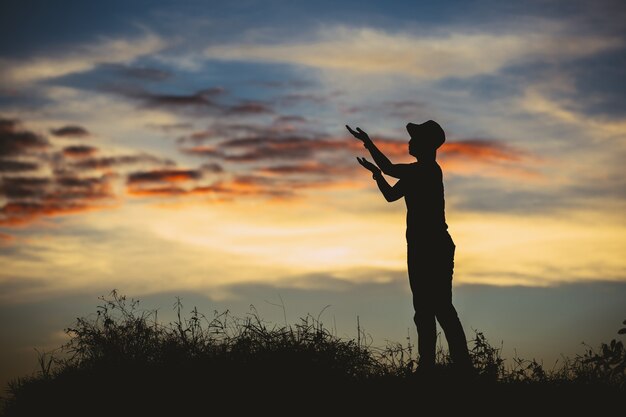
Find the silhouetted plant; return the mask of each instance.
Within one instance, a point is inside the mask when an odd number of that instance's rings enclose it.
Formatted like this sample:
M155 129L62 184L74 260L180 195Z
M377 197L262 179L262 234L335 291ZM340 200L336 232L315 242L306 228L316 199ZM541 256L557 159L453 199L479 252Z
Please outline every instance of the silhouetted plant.
M335 336L315 317L308 315L295 324L280 326L263 321L251 306L251 313L242 318L231 316L228 311L205 316L194 307L187 318L182 315L183 305L179 298L174 305L176 320L170 323L159 323L156 311L139 310L139 300L129 299L113 290L109 297L102 297L95 315L80 318L66 331L71 340L54 352L39 354L40 371L35 375L16 379L9 384L9 395L5 405L5 415L38 415L53 409L60 410L70 404L92 404L103 393L136 401L144 396L171 397L183 403L196 395L201 396L208 392L215 397L234 395L229 391L242 384L255 389L246 391L246 396L266 394L272 390L283 392L287 397L323 387L329 392L344 393L353 389L362 396L363 383L380 390L410 380L418 362L412 344L389 343L385 348L375 348L362 341L368 339L359 324L357 340L344 340ZM614 340L601 346L598 352L591 349L571 360L565 359L559 369L548 371L538 362L515 358L511 369L506 369L500 348L492 346L482 332L476 331L469 350L479 382L493 384L526 384L530 386L543 386L576 384L625 388L626 352L622 342ZM438 367L443 375L454 375L448 352L440 345L437 352ZM154 410L163 411L156 403ZM428 387L430 381L420 381Z
M536 361L535 359L529 360L517 357L512 358L513 364L512 368L503 372L503 379L509 382L523 382L527 383L540 382L549 382L551 379L551 375L544 369L543 364Z
M475 369L480 376L493 380L497 380L504 375L504 360L501 356L501 352L502 348L497 348L490 345L482 332L475 331L475 338L470 342L474 345L470 350L470 356Z
M626 387L626 349L621 341L613 339L608 343L602 343L598 352L589 347L583 355L578 355L569 365L571 374L570 378L579 381L587 383L599 383Z

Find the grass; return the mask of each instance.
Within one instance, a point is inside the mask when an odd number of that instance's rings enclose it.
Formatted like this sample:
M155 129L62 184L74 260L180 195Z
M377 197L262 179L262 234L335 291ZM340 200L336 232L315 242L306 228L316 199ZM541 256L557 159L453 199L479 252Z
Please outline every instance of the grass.
M250 412L284 414L388 412L428 406L444 411L462 407L483 413L503 411L587 411L596 413L601 410L624 409L623 397L626 392L626 350L621 341L614 340L570 359L564 359L558 368L546 369L538 361L516 358L506 367L499 348L492 346L481 332L477 332L469 344L476 375L460 377L451 365L446 351L439 349L437 370L433 375L415 377L417 358L412 345L394 344L381 348L365 345L360 328L357 340L345 340L337 337L313 316L304 317L296 324L279 326L265 322L254 312L240 319L225 312L205 316L194 308L188 317L182 317L180 299L176 305L177 320L170 323L158 322L156 312L139 309L139 301L126 298L114 291L102 299L94 316L80 318L67 330L69 342L54 352L39 354L39 373L11 381L2 414L6 416L74 415L209 415L222 410L236 414Z

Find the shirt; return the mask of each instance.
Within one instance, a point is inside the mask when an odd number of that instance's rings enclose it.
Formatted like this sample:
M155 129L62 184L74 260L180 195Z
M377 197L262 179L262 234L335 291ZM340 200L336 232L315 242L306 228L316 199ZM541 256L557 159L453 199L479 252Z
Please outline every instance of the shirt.
M405 167L397 185L402 190L407 208L407 239L426 236L446 231L448 227L445 220L445 202L444 197L443 174L441 168L436 161L421 162L417 161Z

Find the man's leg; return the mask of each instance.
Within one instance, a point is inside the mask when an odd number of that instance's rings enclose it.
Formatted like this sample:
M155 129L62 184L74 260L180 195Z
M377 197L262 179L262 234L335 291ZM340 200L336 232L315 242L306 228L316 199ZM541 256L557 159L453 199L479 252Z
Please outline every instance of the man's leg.
M419 365L421 369L433 368L435 364L436 342L436 326L434 305L433 305L430 292L423 275L425 271L420 271L418 263L419 253L412 253L410 248L408 251L408 267L409 279L412 295L414 311L414 322L417 328L418 338Z
M414 322L416 326L418 335L418 342L419 364L420 368L431 368L435 366L436 343L436 328L435 313L430 304L424 297L416 297L414 293L413 299L415 311L414 318Z
M466 337L461 323L456 310L451 301L445 302L441 302L436 308L436 316L445 334L453 362L457 365L461 367L471 366L471 362L468 350Z
M454 265L454 257L455 247L451 240L449 246L442 254L440 261L441 270L438 267L437 275L436 288L433 295L435 315L441 326L447 340L451 357L455 365L464 368L471 366L471 361L468 350L466 337L457 312L452 303L452 280Z

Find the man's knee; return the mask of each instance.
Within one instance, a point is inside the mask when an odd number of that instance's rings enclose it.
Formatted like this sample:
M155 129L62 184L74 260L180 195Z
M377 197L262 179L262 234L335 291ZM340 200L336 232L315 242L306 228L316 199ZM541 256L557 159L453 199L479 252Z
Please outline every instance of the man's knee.
M425 310L416 310L413 317L414 322L418 329L422 328L426 328L430 327L435 326L435 314L433 311Z
M436 315L437 319L444 328L448 324L453 324L459 321L458 313L454 307L451 302L446 302L439 306L436 310Z

